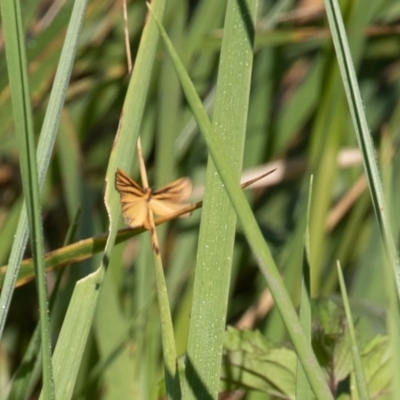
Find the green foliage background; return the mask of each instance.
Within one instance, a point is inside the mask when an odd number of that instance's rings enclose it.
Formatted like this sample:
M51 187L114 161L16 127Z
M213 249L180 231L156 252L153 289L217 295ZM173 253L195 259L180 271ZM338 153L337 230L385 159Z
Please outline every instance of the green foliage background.
M139 133L151 184L158 188L181 176L190 176L195 187L193 201L212 191L215 170L206 172L208 149L165 46L154 23L147 34L155 49L154 58L147 47L138 52L148 11L143 1L128 2L128 28L135 75L128 77L121 1L88 1L54 150L48 157L49 166L41 195L44 251L57 251L46 260L48 292L53 296L50 322L53 345L58 339L64 319L70 328L61 334L82 346L73 374L55 369L56 392L59 384L57 373L73 381L68 398L159 398L165 391L160 328L151 245L147 233L120 231L124 226L118 207L118 197L113 188L115 166L122 166L139 181L135 141ZM240 50L230 58L221 55L222 38L246 49L252 38L241 41L240 28L227 30L231 2L168 0L162 15L163 1L153 4L210 117L217 136L224 140L222 149L238 174L241 169L250 175L278 167L262 186L245 193L295 307L299 307L306 225L309 229L310 297L328 298L342 304L335 262L342 263L360 348L379 358L385 377L372 389L371 370L366 372L370 394L390 395L381 393L391 379L387 364L387 333L395 335L399 310L390 301L392 288L380 232L363 171L363 166L322 2L311 2L308 6L289 1L238 2L256 9L253 65ZM194 211L190 218L161 225L158 229L178 357L186 354L189 333L197 338L190 344L204 359L203 368L213 358L218 370L200 371L205 380L194 398L214 398L218 390L245 388L244 398L254 400L282 394L293 399L295 368L292 350L282 346L289 339L285 325L270 299L268 285L247 242L243 222L236 227L229 199L222 191L208 197L209 212ZM394 0L377 0L368 5L352 0L340 2L347 35L381 175L393 237L397 240L400 226L399 207L400 196L398 144L400 115L399 90L399 28L400 8ZM32 261L21 265L19 288L8 295L12 299L0 343L0 393L11 393L10 398L36 398L40 391L40 361L27 364L27 357L37 353L38 303ZM53 105L49 98L74 3L70 0L58 8L45 1L34 0L22 6L31 105L36 143L46 114ZM8 265L22 204L22 186L19 172L22 153L16 138L6 61L4 55L0 59L0 265ZM262 358L271 350L257 335L230 330L225 341L224 370L218 375L220 349L211 348L206 338L224 334L214 323L244 326L243 315L249 316L248 328L257 329L282 352L276 359ZM335 383L330 385L334 395L339 397L338 382L348 376L351 369L345 360L343 369L325 369ZM316 314L339 348L345 339L324 323L325 312L343 326L329 306ZM243 101L243 118L228 110L230 98ZM206 329L192 323L201 314L203 299L212 307L204 316ZM29 377L11 380L20 366L29 365ZM241 351L260 355L255 364L246 364ZM294 375L284 383L278 382L282 365ZM234 140L244 143L243 155L235 153ZM238 85L247 72L252 79L249 87ZM231 63L238 76L233 76L220 60ZM309 179L314 177L308 218ZM234 129L241 123L246 127L241 138ZM200 280L203 293L193 290L195 279ZM328 346L332 359L343 353ZM225 270L226 279L220 284L220 268ZM194 277L203 264L207 273ZM116 140L120 117L122 121L120 137ZM4 291L5 266L0 271ZM105 248L111 214L111 233ZM232 235L235 246L224 243ZM249 346L236 344L239 337ZM98 284L102 291L90 292ZM28 245L24 258L32 253ZM354 399L356 393L343 391ZM0 54L5 55L3 39ZM224 217L233 223L229 228Z

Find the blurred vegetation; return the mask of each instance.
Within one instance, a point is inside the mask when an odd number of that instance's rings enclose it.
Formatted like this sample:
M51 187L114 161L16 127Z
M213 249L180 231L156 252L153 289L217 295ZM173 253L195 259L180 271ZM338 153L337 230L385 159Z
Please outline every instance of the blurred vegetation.
M361 351L383 369L380 383L367 378L371 396L389 398L388 383L391 379L386 345L388 300L384 272L386 261L338 68L322 1L264 1L259 1L255 37L255 46L243 166L249 177L257 175L256 167L279 168L262 185L246 193L295 306L299 305L304 244L304 222L310 173L314 176L309 222L310 236L311 298L332 300L322 313L335 314L336 327L331 327L318 310L314 351L330 360L326 369L333 393L357 397L348 385L351 369L346 359L338 370L332 367L336 359L349 352L346 323L336 313L343 315L336 266L339 259L344 272ZM73 239L73 251L50 265L63 273L51 315L52 337L55 343L76 282L98 268L105 239L109 222L104 202L105 176L129 82L121 1L89 1L57 139L42 194L43 231L46 250L62 252L70 226L80 209ZM100 298L76 383L74 398L127 398L160 398L164 390L159 324L150 245L146 234L125 234L113 250L111 266ZM400 223L400 195L398 143L400 131L400 6L395 0L378 0L368 5L350 0L341 2L347 33L384 186L394 237L398 238ZM242 398L254 400L282 395L294 399L294 375L278 381L281 364L295 373L293 348L283 346L289 338L239 225L236 232L226 324L260 331L263 335L230 329L226 337L221 390L243 389ZM162 42L156 52L140 133L151 186L159 187L181 176L190 176L195 187L196 201L203 196L208 152ZM214 104L226 2L172 0L166 3L163 23L210 115ZM73 3L32 0L22 6L35 133L40 132ZM186 220L175 220L158 228L172 314L178 355L186 352L201 209ZM3 40L0 35L0 265L7 265L22 203L22 188L19 170L19 150L15 135ZM14 293L0 345L0 399L11 388L13 375L22 361L38 320L38 305L32 264L26 264L25 274ZM133 67L147 13L145 1L132 1L128 3L128 25ZM33 380L31 398L37 398L40 388L40 373ZM133 149L131 176L139 180L137 156ZM51 270L47 277L49 293L54 289L57 272ZM271 375L264 371L268 361ZM29 245L24 258L30 258ZM0 269L0 282L6 270ZM375 376L370 368L366 376Z

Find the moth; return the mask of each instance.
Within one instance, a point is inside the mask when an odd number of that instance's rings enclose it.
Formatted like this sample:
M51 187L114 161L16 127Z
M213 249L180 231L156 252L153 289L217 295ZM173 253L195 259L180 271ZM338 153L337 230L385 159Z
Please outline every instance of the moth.
M123 216L127 225L132 228L143 227L148 230L151 228L150 223L150 217L149 213L152 212L160 217L164 217L176 213L187 206L184 201L188 199L192 192L192 185L189 178L181 178L167 185L154 192L151 188L143 188L125 173L125 172L118 168L115 174L115 186L120 195ZM182 215L187 216L188 214Z

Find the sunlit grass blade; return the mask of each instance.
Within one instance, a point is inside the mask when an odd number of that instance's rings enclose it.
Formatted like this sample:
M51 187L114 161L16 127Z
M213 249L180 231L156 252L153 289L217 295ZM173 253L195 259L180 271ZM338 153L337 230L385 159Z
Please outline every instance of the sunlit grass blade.
M209 395L214 396L218 392L222 353L228 303L236 225L236 216L211 157L208 157L205 194L202 213L196 264L188 343L186 359L188 360L186 367L184 393L186 398L196 398ZM254 25L258 2L252 0L244 3L243 8L234 1L228 1L226 11L224 26L224 39L222 43L213 118L213 124L221 138L221 142L233 174L238 182L242 166L253 58ZM231 61L241 59L239 63ZM212 270L212 279L209 278Z
M13 242L15 230L18 223L22 208L23 202L22 195L8 212L7 218L2 222L0 233L0 242L2 245L0 248L0 262L5 265L11 247ZM5 271L3 271L3 275L0 279L0 289L2 286L2 282L4 281L4 277ZM2 274L0 271L0 275Z
M164 368L167 396L167 398L172 400L181 398L182 392L177 362L177 357L174 333L166 283L164 274L164 270L160 254L160 250L152 212L150 212L150 231L152 246L153 257L158 304L160 319L163 357Z
M36 161L34 132L28 76L26 54L20 4L18 1L3 1L1 5L2 17L4 25L4 36L8 71L16 134L17 138L24 196L30 231L30 243L33 256L39 304L41 348L43 387L46 399L54 399L54 390L53 371L51 357L51 346L47 296L47 286L44 261L44 249L38 174ZM12 295L13 285L7 295L8 305ZM4 306L1 314L4 320L7 313Z
M312 320L311 311L310 276L312 273L310 262L310 242L309 227L310 205L312 194L312 189L313 177L311 176L310 178L307 207L307 212L305 216L304 243L302 277L301 288L299 317L303 330L310 343L312 343ZM300 362L298 358L297 363L296 386L296 398L301 399L311 398L311 390L310 386Z
M79 34L82 28L83 18L87 2L84 1L76 3L71 18L71 22L66 37L52 89L41 132L37 149L38 176L40 192L43 186L46 173L50 160L59 125L61 110L63 106L67 87L70 77L75 56ZM1 338L4 326L18 273L19 267L28 238L28 230L26 210L24 206L21 213L11 252L9 259L7 272L0 297L0 308L4 311L0 313L0 336Z
M213 127L189 77L160 23L158 22L159 29L176 69L187 99L196 118L201 131L205 138L211 156L239 219L242 223L243 229L261 270L267 281L283 320L292 340L315 395L320 399L330 399L332 396L311 347L300 325L299 319L277 269L275 263L262 235L249 205L240 187L232 175L230 165L222 149L224 148L219 139L215 134Z
M67 312L56 348L54 358L54 365L59 372L59 382L56 386L60 394L68 388L68 396L72 395L71 386L74 387L79 368L89 333L92 324L100 290L104 281L106 271L109 265L115 240L120 222L119 218L121 214L119 196L114 186L115 172L119 167L129 171L134 159L136 143L139 133L152 70L149 66L153 66L159 35L155 23L148 19L143 32L138 53L135 59L135 67L131 76L128 89L122 111L120 124L108 164L106 180L105 202L110 222L108 235L102 260L98 270L77 283ZM154 7L158 16L162 17L165 4L164 0L154 1ZM77 343L73 341L76 336L80 339ZM80 331L75 331L78 324Z
M140 136L138 136L136 149L143 189L118 168L115 177L115 185L121 197L121 205L123 217L130 227L142 226L149 231L152 248L158 307L160 319L161 335L166 393L168 399L178 399L182 396L179 376L177 368L177 358L174 334L171 314L159 243L154 221L154 213L160 216L166 216L182 208L181 201L187 199L193 189L189 178L183 178L173 182L156 191L152 191L149 186L147 174ZM153 23L149 22L149 26L153 26L154 42L158 41L158 33ZM127 49L129 72L131 72L131 57L129 47ZM125 34L129 43L128 22L125 18ZM160 2L159 5L164 9L165 3ZM172 167L164 167L167 173Z
M352 316L348 297L343 275L341 269L339 261L337 264L337 269L342 295L343 303L346 315L349 332L351 343L351 348L354 370L356 380L358 395L360 399L369 399L370 397L368 391L367 384L363 370L356 336L355 329Z
M400 264L394 239L390 224L389 224L381 180L379 176L373 144L369 130L356 75L353 64L345 30L341 15L339 6L336 0L325 0L327 13L337 57L348 102L355 131L360 148L362 152L365 171L368 179L369 187L376 217L380 228L384 246L392 267L393 273L397 287L398 296L400 299Z
M41 344L40 335L40 325L38 324L35 329L21 363L14 376L12 386L8 398L9 400L16 399L26 399L31 397L35 386L40 377L40 364L41 360L40 351ZM59 270L57 276L55 284L49 299L49 309L51 317L53 317L52 312L59 290L64 270ZM72 242L77 228L77 223L80 213L80 209L78 209L73 219L65 239L64 243L67 244Z

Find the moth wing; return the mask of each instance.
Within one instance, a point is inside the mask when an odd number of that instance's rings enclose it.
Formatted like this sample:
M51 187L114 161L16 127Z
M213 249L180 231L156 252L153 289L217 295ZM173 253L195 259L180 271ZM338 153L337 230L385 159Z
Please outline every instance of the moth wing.
M132 179L122 170L118 168L115 174L115 186L122 197L123 194L127 194L139 197L145 195L144 190Z
M144 199L136 199L136 200L124 202L124 200L121 201L122 207L122 212L125 222L129 227L133 228L144 227L147 229L149 228L148 202Z
M149 229L149 218L148 211L147 193L132 179L123 171L121 169L117 169L115 176L115 185L120 195L122 213L126 224L132 228L137 228L143 226L147 229Z
M164 200L160 200L153 198L149 201L149 205L152 211L157 215L161 217L166 217L170 215L174 214L178 212L186 207L186 204L183 204L175 202ZM181 216L179 217L188 217L190 213L188 213Z
M154 192L152 196L154 200L155 199L161 201L169 201L174 203L178 203L188 199L192 192L192 184L190 179L186 177L177 180L169 184Z

